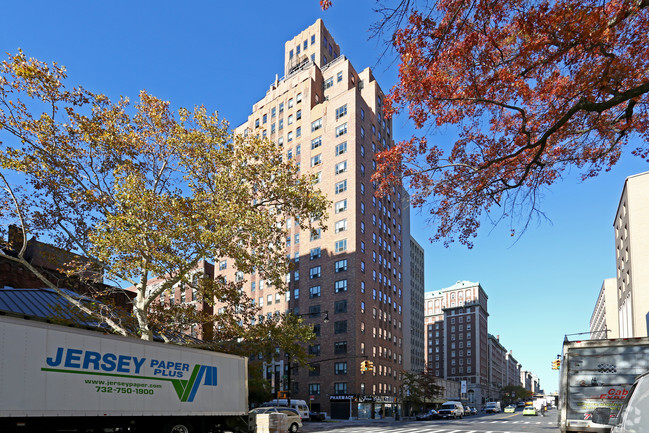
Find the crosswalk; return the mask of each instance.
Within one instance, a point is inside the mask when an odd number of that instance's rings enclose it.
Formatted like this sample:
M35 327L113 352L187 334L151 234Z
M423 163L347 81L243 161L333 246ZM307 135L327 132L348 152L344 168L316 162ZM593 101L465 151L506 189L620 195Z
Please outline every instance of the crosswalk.
M458 420L448 424L441 425L435 422L431 423L425 422L409 422L402 424L374 425L346 425L344 429L344 433L375 433L379 432L394 433L529 433L541 428L545 433L552 433L559 431L556 421L547 420L482 420L476 419L474 420ZM332 432L340 432L340 426L336 429L331 429ZM325 429L319 431L323 432L330 431ZM550 428L555 426L556 430Z

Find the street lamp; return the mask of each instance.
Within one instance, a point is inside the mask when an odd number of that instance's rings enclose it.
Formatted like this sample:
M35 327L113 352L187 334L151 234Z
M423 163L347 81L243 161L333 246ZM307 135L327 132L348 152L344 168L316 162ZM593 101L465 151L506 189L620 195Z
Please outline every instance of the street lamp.
M291 399L290 400L291 392L291 378L292 364L291 357L290 353L286 352L288 359L287 385L286 397L287 401L287 406L290 407ZM290 314L296 317L313 317L311 318L319 317L320 313L318 313ZM329 323L329 318L328 312L326 309L324 312L323 323Z

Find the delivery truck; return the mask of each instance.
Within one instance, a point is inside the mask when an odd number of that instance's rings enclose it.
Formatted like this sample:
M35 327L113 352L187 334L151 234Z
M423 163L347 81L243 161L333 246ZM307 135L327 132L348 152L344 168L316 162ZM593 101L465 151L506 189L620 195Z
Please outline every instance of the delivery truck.
M108 431L133 431L178 433L221 432L243 433L248 431L247 359L243 357L107 334L100 332L0 315L0 432Z
M564 341L560 374L559 413L559 426L562 433L571 432L587 432L608 433L617 422L619 411L637 376L649 371L649 337L636 338L572 341Z

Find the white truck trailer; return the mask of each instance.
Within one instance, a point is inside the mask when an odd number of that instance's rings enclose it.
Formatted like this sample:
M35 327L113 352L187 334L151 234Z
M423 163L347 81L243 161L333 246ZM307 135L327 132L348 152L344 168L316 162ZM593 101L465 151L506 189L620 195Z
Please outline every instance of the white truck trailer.
M123 337L0 315L0 432L97 431L135 431L181 433L202 432L248 432L247 359L243 357Z
M637 338L596 340L564 341L560 375L559 412L559 425L562 433L571 432L590 432L607 433L616 424L619 411L637 376L649 371L649 337Z

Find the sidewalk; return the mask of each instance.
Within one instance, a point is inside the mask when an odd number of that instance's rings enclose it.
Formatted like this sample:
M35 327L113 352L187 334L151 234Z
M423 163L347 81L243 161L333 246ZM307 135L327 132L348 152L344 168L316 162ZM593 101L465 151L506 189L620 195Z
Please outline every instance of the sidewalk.
M396 420L391 417L390 418L376 419L329 419L322 422L312 422L308 421L303 423L303 427L301 430L305 432L313 432L338 428L342 429L351 426L361 426L382 425L386 426L388 425L399 424L403 422L411 422L415 421L414 417L407 417Z

